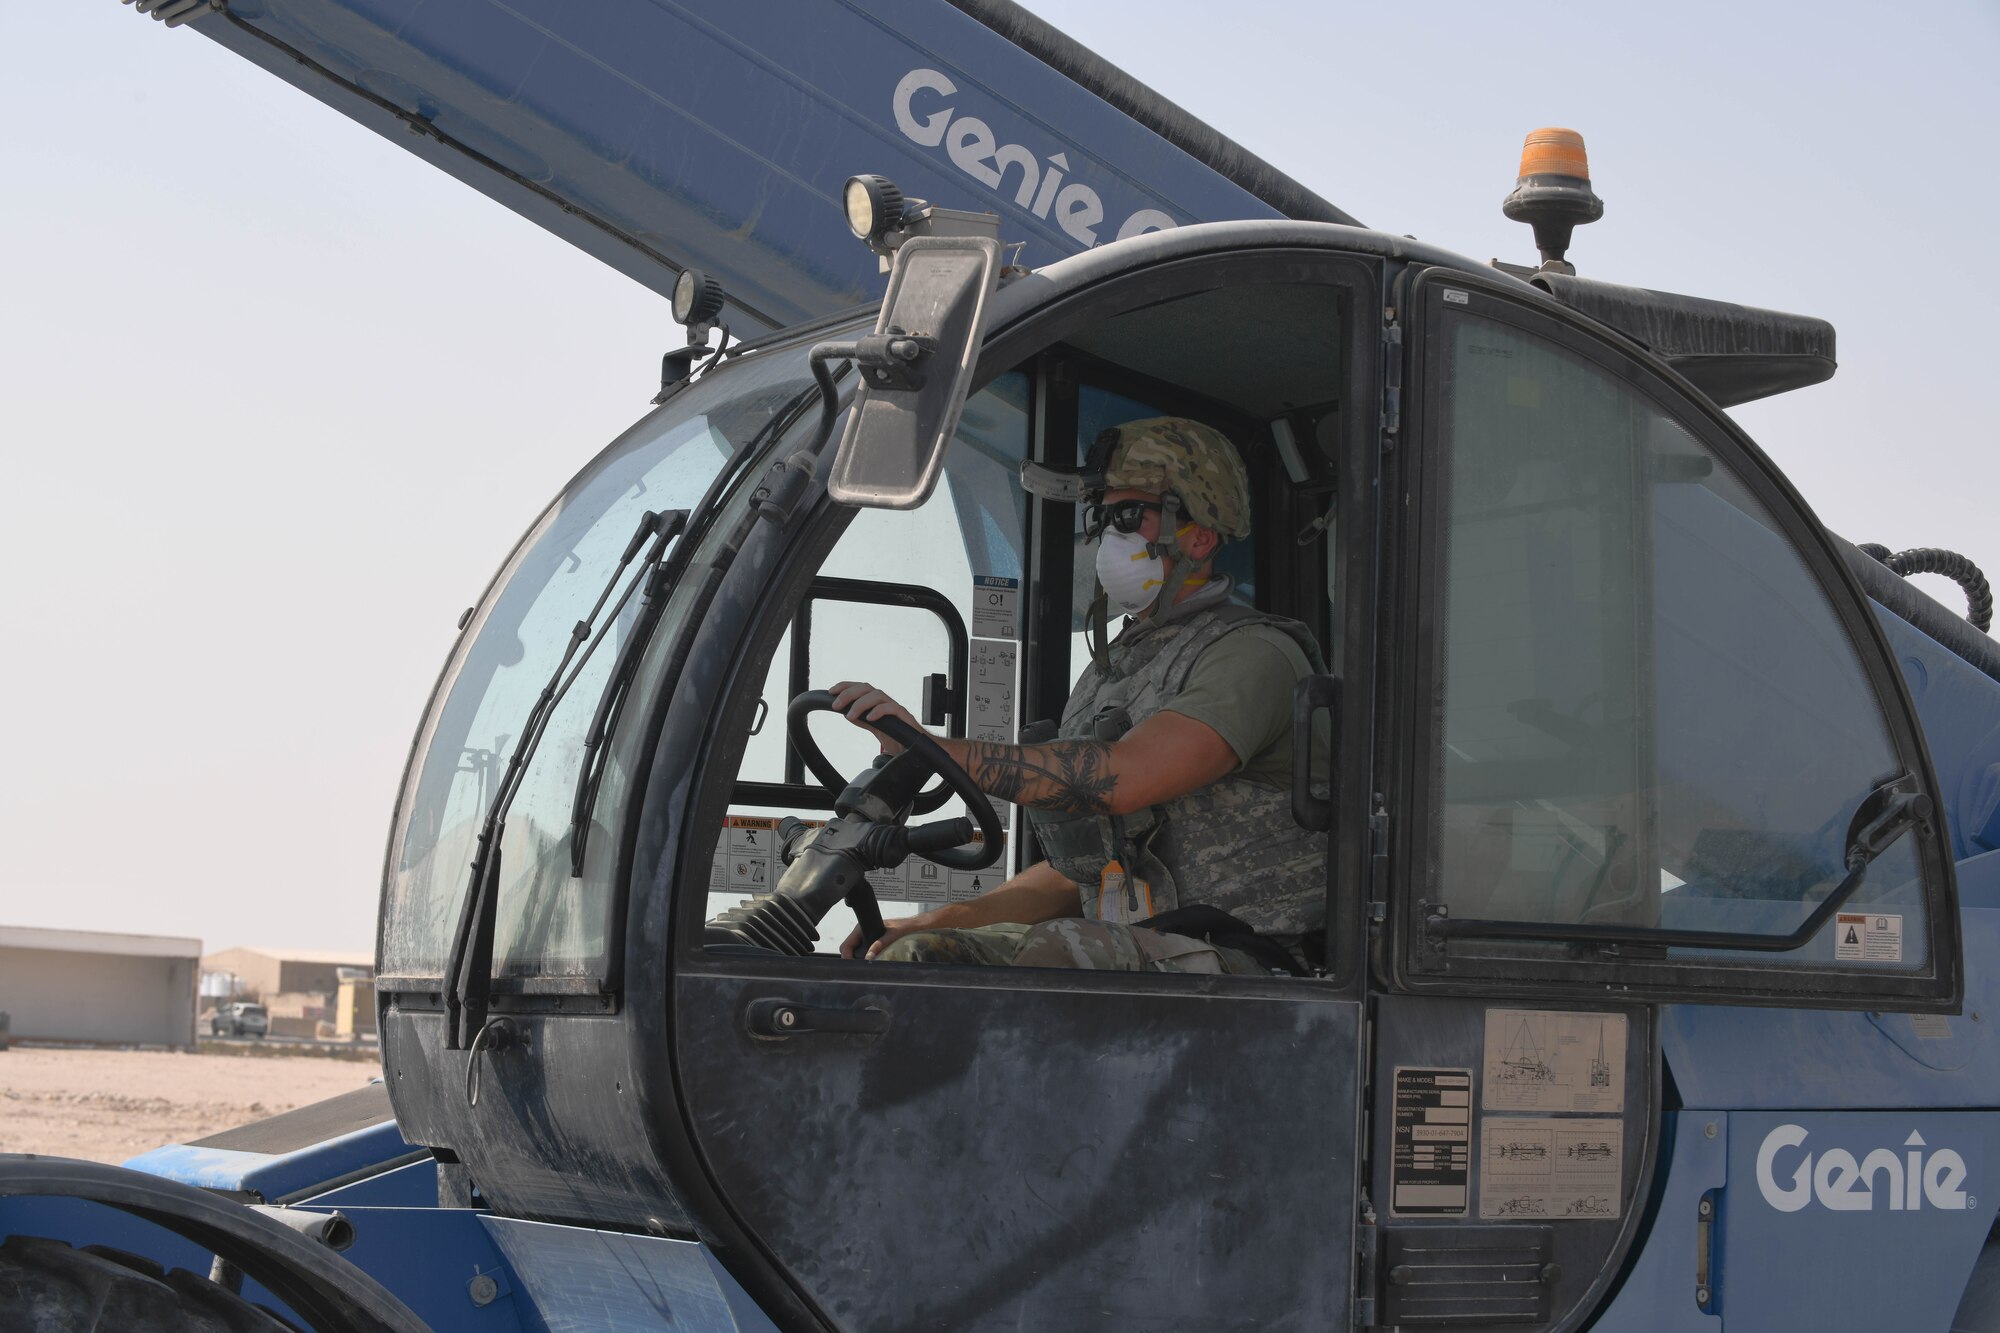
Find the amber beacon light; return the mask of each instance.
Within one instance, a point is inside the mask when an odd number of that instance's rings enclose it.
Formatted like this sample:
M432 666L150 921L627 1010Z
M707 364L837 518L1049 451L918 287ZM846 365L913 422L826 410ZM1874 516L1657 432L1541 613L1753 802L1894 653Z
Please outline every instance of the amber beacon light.
M1592 190L1583 136L1575 130L1560 128L1541 128L1526 136L1516 186L1502 204L1505 217L1530 224L1545 268L1574 273L1565 258L1574 227L1598 220L1603 215L1604 203Z

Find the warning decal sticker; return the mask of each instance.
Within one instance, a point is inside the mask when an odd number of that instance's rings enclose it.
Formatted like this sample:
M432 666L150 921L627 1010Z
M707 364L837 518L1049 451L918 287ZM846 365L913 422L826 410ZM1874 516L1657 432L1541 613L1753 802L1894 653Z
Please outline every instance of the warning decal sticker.
M785 868L777 849L779 820L775 817L728 814L716 848L709 886L710 891L755 895L773 890ZM902 902L940 904L976 896L1007 877L1002 866L979 872L952 871L920 856L911 856L900 866L866 873L880 899ZM983 843L983 836L975 834L971 847ZM824 824L820 819L801 821L813 826Z
M1468 1210L1468 1193L1472 1070L1464 1069L1397 1068L1394 1072L1394 1101L1391 1212L1399 1215L1463 1216Z
M1626 1017L1616 1013L1536 1011L1494 1008L1486 1011L1482 1104L1484 1110L1556 1112L1619 1112L1623 1110L1627 1031Z
M1835 937L1835 958L1839 961L1857 961L1899 963L1903 961L1903 916L1899 914L1843 913L1836 914Z
M1481 1123L1481 1176L1479 1216L1483 1219L1613 1219L1621 1215L1622 1123L1618 1118L1488 1117Z

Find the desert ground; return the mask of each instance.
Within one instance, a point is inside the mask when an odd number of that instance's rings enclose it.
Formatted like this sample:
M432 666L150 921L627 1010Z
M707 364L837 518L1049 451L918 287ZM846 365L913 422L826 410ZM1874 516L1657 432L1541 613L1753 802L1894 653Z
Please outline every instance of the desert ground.
M28 1152L119 1163L161 1144L188 1141L360 1087L380 1073L375 1061L258 1051L238 1054L18 1047L0 1052L0 1152Z

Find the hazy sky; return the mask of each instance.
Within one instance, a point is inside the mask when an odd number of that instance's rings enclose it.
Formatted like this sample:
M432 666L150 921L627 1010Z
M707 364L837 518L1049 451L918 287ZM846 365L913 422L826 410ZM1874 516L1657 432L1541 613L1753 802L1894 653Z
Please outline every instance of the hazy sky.
M11 706L0 792L0 923L199 935L211 950L245 943L364 949L372 944L382 848L406 748L456 622L519 533L571 471L644 410L673 330L660 299L189 30L170 31L109 0L14 1L0 53L5 188L0 190L0 437L4 437L0 689ZM1990 329L2000 290L1989 234L2000 209L2000 8L1990 4L1679 3L1669 7L1239 2L1222 23L1212 3L1041 3L1036 12L1365 221L1476 256L1533 260L1529 232L1499 215L1526 130L1555 123L1584 131L1606 220L1580 232L1571 256L1586 275L1819 315L1837 325L1841 370L1832 383L1737 412L1834 530L1857 541L1954 547L1999 574Z

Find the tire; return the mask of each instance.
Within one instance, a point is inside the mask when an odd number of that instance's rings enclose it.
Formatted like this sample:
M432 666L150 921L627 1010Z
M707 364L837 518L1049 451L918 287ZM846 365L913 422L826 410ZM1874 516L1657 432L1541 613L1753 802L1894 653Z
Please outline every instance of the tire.
M6 1311L8 1333L203 1333L299 1333L297 1326L186 1269L165 1270L153 1261L102 1246L77 1249L62 1241L13 1235L0 1248L0 1311Z

